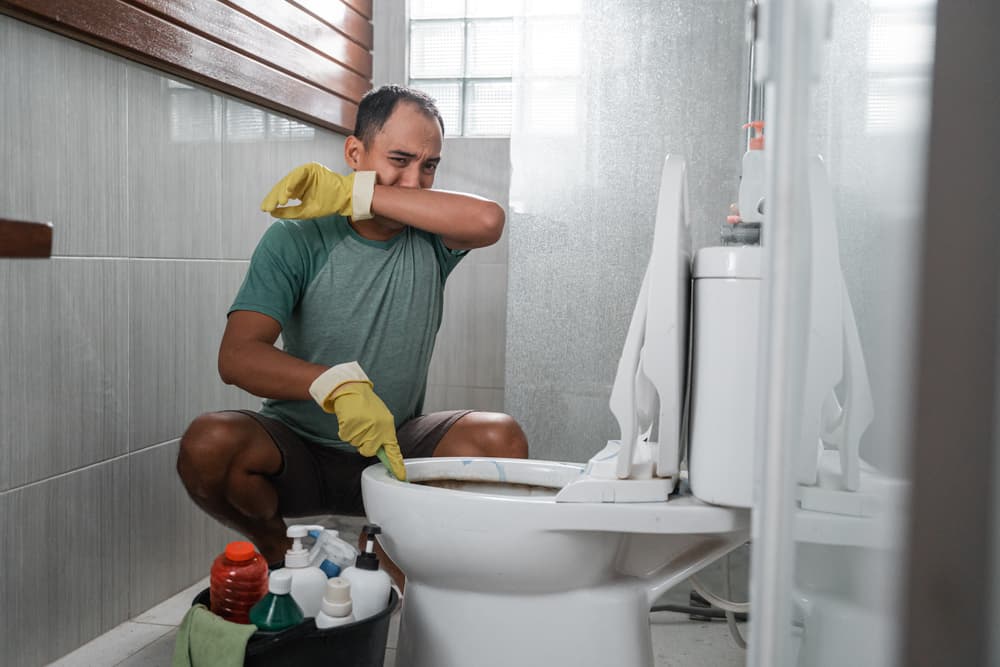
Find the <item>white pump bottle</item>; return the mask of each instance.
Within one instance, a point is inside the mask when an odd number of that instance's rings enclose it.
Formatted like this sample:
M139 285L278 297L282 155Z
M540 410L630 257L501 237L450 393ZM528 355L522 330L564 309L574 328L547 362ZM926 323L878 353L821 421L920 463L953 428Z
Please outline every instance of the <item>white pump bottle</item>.
M764 150L763 121L752 121L742 127L751 128L754 133L749 142L749 147L742 159L741 181L739 186L738 205L740 220L745 223L762 222L764 213L763 208L765 192L765 161Z
M285 567L292 575L291 593L292 597L301 608L305 617L316 617L320 609L327 581L327 575L318 567L311 565L312 558L309 550L302 545L302 539L308 535L309 530L322 530L322 526L312 526L294 525L288 527L286 535L293 540L293 547L285 552Z
M379 568L379 563L374 551L374 539L381 531L379 526L372 524L364 525L363 530L367 537L365 549L357 558L355 565L347 568L341 573L341 577L350 582L354 617L359 621L383 611L388 606L391 587L391 580L388 574Z

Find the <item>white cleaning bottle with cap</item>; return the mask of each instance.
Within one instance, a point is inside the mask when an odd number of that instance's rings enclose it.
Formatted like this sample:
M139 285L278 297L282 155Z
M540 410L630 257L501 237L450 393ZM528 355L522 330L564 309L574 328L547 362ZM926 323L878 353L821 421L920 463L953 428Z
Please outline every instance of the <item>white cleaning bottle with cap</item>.
M328 576L318 567L311 565L311 552L302 545L302 538L307 536L310 529L323 528L316 526L293 525L288 527L286 535L293 540L292 548L286 551L284 562L284 566L292 575L291 595L301 608L306 618L315 617L319 612Z
M335 577L327 580L325 591L320 610L315 619L315 626L321 629L333 627L353 622L355 618L353 614L350 582L342 577Z
M357 558L354 566L348 567L340 575L350 582L354 617L359 621L383 611L388 606L391 585L389 574L379 568L379 563L374 551L375 535L382 533L380 527L373 524L366 524L363 530L367 537L365 549Z
M738 199L739 217L743 223L762 223L764 214L765 180L765 158L764 154L765 140L763 133L764 122L759 120L746 123L743 128L751 128L752 135L749 141L749 146L743 157Z

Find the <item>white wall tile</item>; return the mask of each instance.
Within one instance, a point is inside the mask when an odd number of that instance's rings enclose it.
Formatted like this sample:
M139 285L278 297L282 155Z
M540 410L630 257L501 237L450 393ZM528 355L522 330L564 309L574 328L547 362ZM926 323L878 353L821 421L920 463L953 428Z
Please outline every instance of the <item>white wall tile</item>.
M495 412L504 412L504 393L503 388L491 388L436 385L428 385L423 412L428 413L439 411L468 409Z
M258 407L261 400L222 382L217 372L217 356L229 306L246 269L246 263L187 260L131 260L129 264L131 367L129 382L132 410L129 422L130 448L135 450L180 436L194 418L206 411Z
M452 273L446 286L444 314L429 372L429 383L435 384L494 388L503 386L504 378L506 287L507 270L504 264L464 264L464 260Z
M128 466L125 457L0 494L0 523L4 528L4 539L0 541L0 562L4 563L0 582L0 606L4 611L0 632L4 665L43 665L123 622L128 616L129 542Z
M228 541L242 538L210 517L190 500L175 470L179 440L149 448L128 457L130 474L128 523L131 528L128 556L131 566L127 588L130 592L129 616L136 616L208 575L214 558L223 551Z
M344 136L229 98L223 98L223 109L227 131L223 132L221 187L217 195L221 201L221 230L222 258L249 259L259 239L274 219L260 210L260 204L273 185L295 167L308 162L318 162L339 173L350 173L343 159Z
M0 217L53 222L53 253L57 255L119 255L127 248L126 156L125 87L125 65L123 60L5 16L0 16L0 43L3 55L0 59L0 155L4 156L0 164Z
M116 456L127 449L128 390L127 267L123 260L66 258L47 260L11 260L0 262L0 357L3 368L0 379L0 489L10 488Z
M128 174L128 214L131 239L129 255L135 257L197 258L216 258L221 256L221 211L222 97L208 90L138 65L129 65L127 72L128 112L127 154Z

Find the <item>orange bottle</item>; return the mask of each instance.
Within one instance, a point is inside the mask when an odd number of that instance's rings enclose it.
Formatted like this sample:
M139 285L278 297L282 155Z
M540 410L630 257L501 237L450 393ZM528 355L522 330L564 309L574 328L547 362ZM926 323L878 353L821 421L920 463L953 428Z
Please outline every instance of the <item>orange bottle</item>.
M249 616L250 609L268 592L268 567L266 561L255 549L252 543L244 541L236 541L228 544L223 553L216 557L211 568L210 581L210 599L211 611L221 617L232 622L246 624L250 623Z

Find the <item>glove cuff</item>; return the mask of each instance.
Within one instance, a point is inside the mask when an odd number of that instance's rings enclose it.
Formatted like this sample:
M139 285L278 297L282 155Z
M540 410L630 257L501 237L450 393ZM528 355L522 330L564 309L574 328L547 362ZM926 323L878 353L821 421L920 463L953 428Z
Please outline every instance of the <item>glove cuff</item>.
M366 382L371 386L371 381L357 361L335 365L328 369L313 381L309 388L310 394L319 406L328 412L333 412L332 405L333 394L340 386L348 382L355 382L359 381Z
M376 171L359 171L354 173L352 193L352 219L357 220L368 220L374 217L371 211L371 206L373 198L376 179Z

